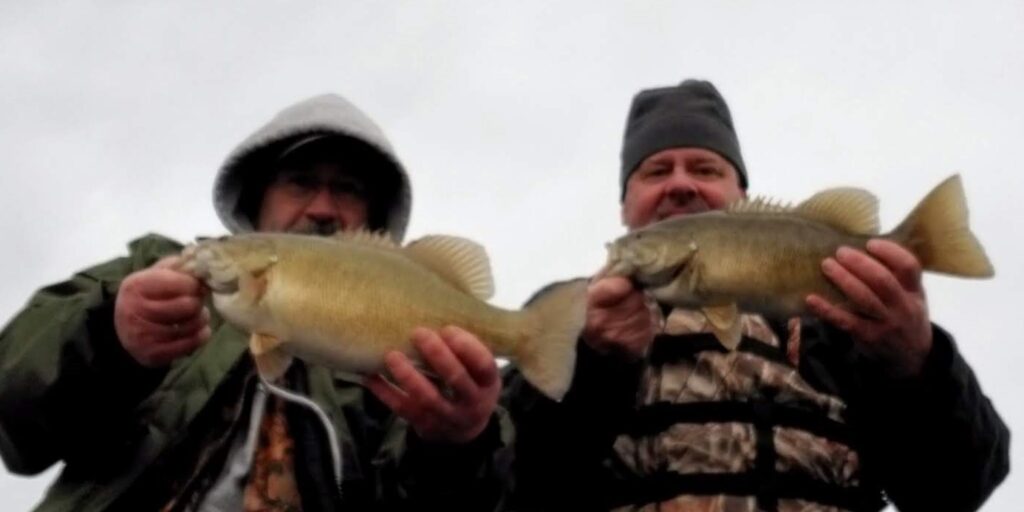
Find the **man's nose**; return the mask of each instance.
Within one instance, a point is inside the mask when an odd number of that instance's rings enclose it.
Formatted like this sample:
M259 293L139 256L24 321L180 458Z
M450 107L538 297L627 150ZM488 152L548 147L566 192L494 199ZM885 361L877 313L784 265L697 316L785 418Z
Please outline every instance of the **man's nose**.
M315 194L310 200L304 212L306 216L313 220L321 221L328 220L332 220L337 217L338 209L335 200L328 187L322 186L317 190Z
M696 180L689 174L684 166L680 165L676 165L668 179L664 182L665 190L665 194L680 198L691 198L698 195L698 188Z

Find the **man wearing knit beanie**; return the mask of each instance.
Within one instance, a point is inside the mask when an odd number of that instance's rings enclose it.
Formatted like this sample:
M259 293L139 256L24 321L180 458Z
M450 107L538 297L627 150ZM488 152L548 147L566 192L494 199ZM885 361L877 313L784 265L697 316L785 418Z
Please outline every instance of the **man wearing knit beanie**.
M709 331L708 320L701 312L655 304L633 282L619 276L594 279L588 291L587 322L579 344L576 377L562 404L544 402L519 379L507 379L507 400L516 424L516 502L521 509L612 510L882 510L888 497L901 510L972 510L980 505L1008 471L1008 431L985 397L949 335L929 322L918 262L903 247L877 239L865 251L844 249L822 263L823 272L851 298L849 309L808 301L813 317L768 322L761 315L742 314L742 341L735 351L724 348ZM745 197L749 176L728 106L713 84L704 80L686 80L678 85L642 90L634 96L626 121L620 172L622 222L630 232L667 218L716 210Z
M739 174L741 188L746 189L748 184L746 170L740 150L739 142L729 109L724 99L711 82L690 79L676 86L643 90L635 96L628 115L621 155L621 183L624 195L626 181L639 164L649 156L663 150L686 147L702 148L716 153L727 160Z
M634 97L627 119L621 157L620 179L623 223L630 229L636 229L652 222L676 215L723 208L728 203L743 197L748 183L746 170L731 115L724 99L709 81L688 80L677 86L643 90Z

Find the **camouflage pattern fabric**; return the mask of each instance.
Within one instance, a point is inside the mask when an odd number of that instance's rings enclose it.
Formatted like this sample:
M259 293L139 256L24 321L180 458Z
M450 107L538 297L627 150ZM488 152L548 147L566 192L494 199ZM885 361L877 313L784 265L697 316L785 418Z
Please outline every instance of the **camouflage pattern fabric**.
M289 435L287 419L284 410L284 402L275 396L268 396L266 410L262 417L250 475L243 492L244 500L244 512L297 512L303 510L294 475L294 441ZM218 470L223 464L223 454L247 408L243 407L244 399L227 403L221 410L217 420L205 438L194 471L170 486L173 498L161 511L172 512L198 509L205 494L219 474ZM254 375L250 374L245 378L246 386L253 381Z
M649 504L638 508L632 507L615 508L615 512L635 511L640 512L760 512L755 498L749 497L727 496L681 496L665 502L654 504ZM778 512L843 512L840 508L826 506L801 500L781 500L778 507Z
M294 440L289 436L287 419L284 413L284 402L275 396L270 396L268 400L268 409L262 420L259 435L258 445L254 456L252 472L244 492L244 512L298 512L302 510L301 501L294 476Z
M638 395L638 406L667 403L688 404L715 402L745 402L753 398L768 397L776 404L813 411L838 423L845 423L845 404L838 397L818 392L801 377L796 367L800 338L800 321L791 321L785 350L778 362L747 351L726 351L706 350L659 365L647 365ZM757 434L752 423L731 422L727 423L677 423L656 434L637 437L627 434L620 435L615 442L615 453L623 465L638 476L663 472L683 474L718 474L741 473L753 470L757 456ZM795 428L777 426L772 429L776 471L802 474L832 485L849 487L859 485L859 460L856 452L844 444ZM757 511L756 498L739 496L698 496L684 495L660 503L621 510ZM662 322L662 333L674 336L710 332L704 314L676 308ZM743 335L766 345L782 349L771 327L759 315L743 315ZM778 505L780 511L830 511L838 509L800 500L780 499ZM686 341L672 338L658 341L670 343Z

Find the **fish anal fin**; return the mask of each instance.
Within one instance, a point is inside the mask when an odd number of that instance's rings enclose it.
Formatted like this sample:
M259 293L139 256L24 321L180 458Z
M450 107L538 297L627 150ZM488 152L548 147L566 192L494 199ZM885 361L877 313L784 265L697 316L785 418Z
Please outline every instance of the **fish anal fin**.
M742 318L736 304L730 304L721 306L705 306L702 310L714 335L728 350L735 350L739 344L742 337Z
M256 333L252 333L250 337L250 351L255 361L258 372L268 381L272 382L277 380L283 376L292 362L292 356L280 348L281 340L272 336Z

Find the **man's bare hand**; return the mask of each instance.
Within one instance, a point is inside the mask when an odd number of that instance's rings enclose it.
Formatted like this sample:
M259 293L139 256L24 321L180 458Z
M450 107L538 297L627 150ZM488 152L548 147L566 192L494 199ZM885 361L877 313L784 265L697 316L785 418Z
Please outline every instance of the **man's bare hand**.
M621 277L601 277L588 286L586 322L582 335L583 341L600 353L617 355L628 360L636 360L643 357L653 340L659 324L647 303L643 292L634 287L628 279Z
M437 332L421 328L415 330L412 335L413 342L425 363L452 393L446 395L414 366L407 356L397 351L388 354L384 362L394 381L393 385L379 375L369 377L365 384L376 396L399 416L405 418L420 437L426 440L453 443L467 443L478 437L486 428L495 409L501 388L501 382L493 354L475 335L456 327L447 327Z
M140 364L147 367L166 366L176 359L191 353L210 337L209 313L204 306L205 288L198 279L175 269L179 258L173 256L161 260L151 267L131 274L122 281L116 298L114 316L115 329L123 348Z
M850 333L866 352L877 358L893 377L913 377L920 373L932 346L932 332L923 285L921 264L908 250L893 242L877 239L868 242L865 252L846 247L839 249L834 258L827 258L822 265L823 272L849 299L850 305L845 309L831 303L817 295L808 296L807 304L811 311L825 320Z

